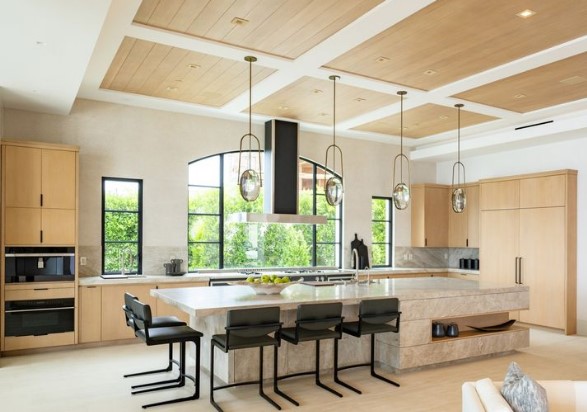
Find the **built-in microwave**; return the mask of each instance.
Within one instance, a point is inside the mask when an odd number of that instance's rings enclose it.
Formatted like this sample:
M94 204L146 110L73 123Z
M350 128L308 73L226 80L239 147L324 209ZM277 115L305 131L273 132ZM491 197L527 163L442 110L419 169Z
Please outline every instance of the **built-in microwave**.
M17 301L7 301L5 304L5 336L37 336L57 333L74 332L74 298L62 298L60 299L48 299Z
M43 282L66 281L73 281L75 278L75 249L72 247L10 247L5 249L5 283L12 283Z

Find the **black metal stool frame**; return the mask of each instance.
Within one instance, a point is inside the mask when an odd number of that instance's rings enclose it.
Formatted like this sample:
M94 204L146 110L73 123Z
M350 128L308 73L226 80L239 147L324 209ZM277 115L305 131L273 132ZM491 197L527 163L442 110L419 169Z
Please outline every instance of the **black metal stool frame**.
M307 339L301 336L300 331L304 329L304 325L308 326L321 324L325 325L332 324L327 329L334 328L335 336L324 338L325 339L334 338L334 373L335 382L350 389L354 389L349 385L345 383L338 378L336 373L338 369L338 341L342 336L341 327L344 317L340 316L323 318L309 319L300 319L300 307L307 307L311 308L330 304L303 304L298 306L298 318L295 322L295 332L294 339L288 338L280 332L280 338L295 345L301 342L315 340L316 344L315 355L315 371L302 372L285 375L278 377L277 380L306 375L315 375L315 384L339 397L344 397L341 393L324 384L320 379L320 341L323 338L308 337ZM342 313L342 304L340 304L341 310Z
M258 384L259 391L259 395L277 409L281 410L280 405L267 396L263 389L263 350L264 346L274 346L273 390L276 393L298 406L298 403L286 394L279 390L277 382L278 352L277 348L280 345L279 332L282 326L282 322L274 322L250 324L237 326L231 325L230 320L231 313L244 313L249 310L251 314L256 310L260 310L264 312L271 310L276 311L279 315L280 307L273 307L269 308L232 310L227 312L226 340L224 346L215 338L222 335L214 335L211 340L210 383L210 403L220 412L224 412L214 398L214 391L239 386L254 384ZM259 380L234 383L214 387L214 348L216 347L226 353L230 350L259 347ZM236 344L234 348L231 344L231 334L238 336L239 333L244 333L256 329L261 329L265 331L264 336L274 333L274 337L261 344L253 342L249 344L246 343ZM256 337L262 336L258 333Z
M191 379L194 383L194 394L187 397L180 398L143 405L143 409L151 407L199 399L200 391L200 339L203 335L202 333L194 330L187 326L179 326L152 328L152 332L149 331L152 320L150 306L141 302L138 299L132 302L132 311L134 315L134 321L137 332L136 334L138 338L144 340L147 346L162 344L166 344L179 343L180 347L179 375L178 379L170 381L175 384L131 392L134 394L142 393L165 389L178 388L185 386L185 379ZM196 378L186 374L186 354L185 343L189 341L193 342L196 350L195 361L195 368ZM151 335L156 334L155 338Z
M124 378L141 376L168 372L172 371L174 363L179 367L180 365L179 361L175 360L173 356L173 344L169 344L168 364L165 368L147 371L128 374L123 375ZM134 324L134 314L131 306L133 301L138 299L137 297L127 292L126 291L124 297L125 303L122 308L125 315L126 323L136 334L136 327ZM180 376L174 379L154 382L130 386L133 389L161 385L170 383L179 382ZM164 322L162 327L169 326L175 326L186 325L186 323L176 318L177 322ZM133 393L139 393L159 390L157 388L141 391L136 391ZM195 378L188 376L192 381ZM152 327L157 327L157 325L153 325Z
M367 313L363 306L375 304L380 301L392 301L396 307L398 303L397 298L387 298L385 299L379 299L368 301L362 301L360 305L359 314L359 318L356 331L352 328L345 327L344 323L340 326L343 332L359 338L366 334L371 334L370 351L370 362L366 363L350 365L339 368L337 361L335 364L334 378L336 382L360 394L363 393L356 388L339 380L338 375L339 371L352 368L366 366L370 366L370 372L371 376L400 388L400 384L381 375L375 371L375 361L374 357L375 347L375 334L391 332L398 333L400 328L400 323L401 311L395 310L387 312L371 313ZM363 333L364 324L383 325L395 320L395 325L386 325L390 326L380 331L369 331ZM335 349L335 357L338 357L338 348L336 344ZM356 323L352 321L350 324Z

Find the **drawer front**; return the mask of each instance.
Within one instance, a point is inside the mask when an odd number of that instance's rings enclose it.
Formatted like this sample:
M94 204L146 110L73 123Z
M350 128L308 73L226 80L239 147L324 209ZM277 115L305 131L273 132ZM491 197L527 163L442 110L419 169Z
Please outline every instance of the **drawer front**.
M4 350L6 351L39 348L68 345L74 345L74 332L67 332L65 333L61 333L38 336L5 337L4 344Z
M75 288L45 288L41 287L36 289L5 290L5 301L32 300L47 299L70 298L74 297Z

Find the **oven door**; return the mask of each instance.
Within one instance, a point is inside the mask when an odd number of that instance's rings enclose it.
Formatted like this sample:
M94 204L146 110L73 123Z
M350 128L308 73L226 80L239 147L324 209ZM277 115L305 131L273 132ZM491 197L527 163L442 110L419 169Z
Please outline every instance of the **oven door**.
M9 301L5 303L5 336L35 336L74 331L74 298L65 298L63 299L29 300L23 301Z

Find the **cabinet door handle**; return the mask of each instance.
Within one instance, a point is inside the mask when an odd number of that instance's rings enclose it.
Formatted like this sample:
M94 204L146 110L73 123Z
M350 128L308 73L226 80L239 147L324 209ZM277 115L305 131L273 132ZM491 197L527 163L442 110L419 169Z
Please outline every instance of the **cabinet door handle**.
M518 268L519 284L523 284L522 279L522 257L519 257L518 260Z
M42 208L43 204L43 194L40 194L40 205Z
M40 233L40 243L43 243L43 230L41 230Z
M515 283L518 284L518 257L515 257Z
M469 247L469 240L467 237L466 242L466 247Z
M427 238L425 238L425 246L427 246Z

